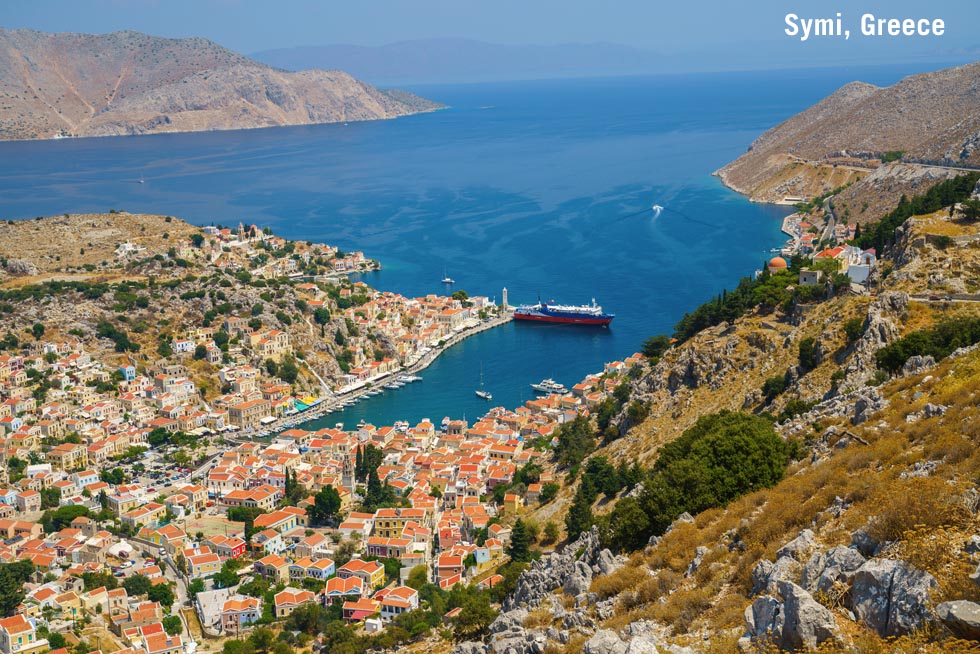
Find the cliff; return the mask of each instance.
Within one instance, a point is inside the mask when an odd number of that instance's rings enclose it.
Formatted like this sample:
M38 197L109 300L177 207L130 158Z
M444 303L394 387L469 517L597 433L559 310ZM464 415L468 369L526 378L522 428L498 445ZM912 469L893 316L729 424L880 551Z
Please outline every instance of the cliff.
M234 129L384 119L439 109L442 105L403 91L382 91L339 71L312 70L288 72L269 67L201 38L165 39L130 31L96 35L0 29L0 140L33 139L60 136L97 136Z
M888 196L896 200L902 193L913 195L920 186L949 175L948 167L980 166L980 63L907 77L894 85L882 88L859 82L850 83L813 106L765 132L753 142L746 153L717 172L725 184L757 201L778 202L789 196L811 197L848 183L854 183L842 201L862 222L876 218L887 210L880 190L888 186ZM898 155L901 159L892 165L880 166Z

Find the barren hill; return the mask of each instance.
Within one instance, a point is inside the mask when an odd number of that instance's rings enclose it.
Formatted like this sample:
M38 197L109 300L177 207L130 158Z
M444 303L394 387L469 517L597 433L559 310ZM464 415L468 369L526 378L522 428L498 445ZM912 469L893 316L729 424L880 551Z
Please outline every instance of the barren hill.
M73 136L93 136L230 129L382 119L438 109L440 105L409 93L381 91L340 71L311 70L293 73L271 68L201 38L166 39L129 31L98 35L68 33L50 34L29 30L0 30L0 139L8 140Z
M931 168L923 170L923 164L942 166L978 166L980 161L980 62L967 65L908 77L892 86L883 88L857 82L846 85L817 104L763 133L741 157L717 172L727 185L760 201L778 201L787 196L811 197L848 182L857 182L849 195L859 198L862 191L860 181L877 169L886 153L901 157L903 164L916 164L911 172L901 163L877 171L876 183L863 185L881 187L884 177L898 185L914 185L923 174L933 180L942 174Z

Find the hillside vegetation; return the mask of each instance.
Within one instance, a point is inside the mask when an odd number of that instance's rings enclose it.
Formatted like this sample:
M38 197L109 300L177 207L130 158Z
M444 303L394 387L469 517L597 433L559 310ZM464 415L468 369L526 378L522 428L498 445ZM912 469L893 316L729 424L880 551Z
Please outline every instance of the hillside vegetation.
M490 632L490 647L558 636L547 651L599 653L644 651L731 652L743 651L924 652L978 651L979 632L966 609L980 608L980 589L974 573L980 562L980 432L977 428L980 379L980 295L973 296L980 257L980 227L968 203L936 208L937 198L965 200L977 178L971 175L902 202L892 216L864 232L869 239L884 239L883 258L870 283L875 295L853 295L845 285L827 293L800 294L793 270L744 281L737 291L717 297L679 322L675 340L652 338L646 346L649 364L644 373L626 381L609 408L598 407L595 437L578 437L580 456L557 460L566 485L553 500L532 509L524 519L542 523L563 514L569 547L523 575ZM566 635L572 604L586 629ZM598 550L604 546L620 556L614 565ZM559 432L559 449L572 431ZM566 569L561 557L579 561Z

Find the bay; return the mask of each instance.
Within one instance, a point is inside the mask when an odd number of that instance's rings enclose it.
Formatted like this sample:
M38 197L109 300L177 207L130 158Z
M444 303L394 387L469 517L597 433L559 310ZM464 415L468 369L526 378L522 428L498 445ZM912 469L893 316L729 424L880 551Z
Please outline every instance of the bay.
M362 277L371 286L412 296L461 290L498 299L506 286L511 304L547 299L576 304L595 300L617 316L610 329L512 324L479 334L450 349L422 374L425 380L371 399L314 424L434 420L445 416L475 418L494 405L515 407L534 396L529 384L550 376L567 385L638 350L646 336L669 331L683 314L761 266L783 239L778 227L788 208L754 204L726 189L710 173L739 155L758 134L855 78L890 84L914 68L895 67L427 86L411 90L451 106L443 111L388 121L205 133L53 141L0 143L0 218L25 218L69 212L120 210L168 214L202 225L255 222L287 238L327 242L381 260L384 270ZM481 365L492 405L475 397ZM444 269L457 282L451 289L440 283ZM665 208L659 216L649 209L655 203Z

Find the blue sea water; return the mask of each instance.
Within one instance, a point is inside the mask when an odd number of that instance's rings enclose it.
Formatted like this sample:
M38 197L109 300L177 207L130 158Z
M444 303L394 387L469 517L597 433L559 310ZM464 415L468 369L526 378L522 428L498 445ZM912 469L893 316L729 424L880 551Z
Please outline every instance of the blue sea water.
M454 288L498 298L507 286L511 304L543 298L569 303L597 301L617 316L610 329L514 324L484 332L449 350L422 374L425 380L365 401L318 424L408 421L482 415L490 405L474 395L481 368L494 405L513 407L534 396L528 384L550 376L569 386L607 362L637 352L646 336L669 331L683 314L756 269L783 240L778 227L788 209L751 203L725 188L710 173L739 155L758 134L853 79L890 84L913 69L881 68L500 83L425 87L412 90L451 106L447 110L390 121L208 133L0 144L0 219L115 209L175 215L197 224L255 222L289 238L326 242L382 260L384 270L363 277L372 286L413 296L448 291L440 282L444 270L457 281ZM656 203L666 208L658 217L649 208Z

